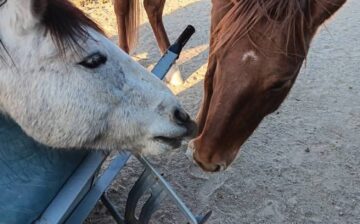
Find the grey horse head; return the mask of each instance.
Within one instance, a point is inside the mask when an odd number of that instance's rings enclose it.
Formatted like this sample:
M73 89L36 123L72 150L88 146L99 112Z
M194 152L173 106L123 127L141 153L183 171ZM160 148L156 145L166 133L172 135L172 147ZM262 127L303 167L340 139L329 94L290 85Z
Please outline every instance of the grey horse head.
M106 38L96 24L70 3L64 0L8 0L0 8L0 112L14 119L29 136L46 145L58 148L81 148L117 150L125 148L141 153L157 153L178 147L183 138L193 134L195 125L180 105L177 99L164 84Z

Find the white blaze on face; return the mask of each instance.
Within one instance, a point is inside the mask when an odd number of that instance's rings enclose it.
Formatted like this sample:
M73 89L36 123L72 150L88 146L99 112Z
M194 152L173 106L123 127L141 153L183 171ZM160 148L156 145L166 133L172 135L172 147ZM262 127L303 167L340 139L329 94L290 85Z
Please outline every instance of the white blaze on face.
M253 61L257 61L258 59L258 57L254 50L251 50L247 52L243 55L242 60L244 62L246 62L250 60Z

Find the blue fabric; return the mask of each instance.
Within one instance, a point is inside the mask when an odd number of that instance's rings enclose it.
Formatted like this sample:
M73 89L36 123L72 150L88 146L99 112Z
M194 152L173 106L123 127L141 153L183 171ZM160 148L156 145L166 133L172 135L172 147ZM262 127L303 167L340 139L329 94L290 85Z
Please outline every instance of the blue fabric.
M0 224L24 224L31 223L37 219L81 162L87 153L83 151L70 151L50 149L36 142L25 134L18 125L9 119L0 116Z

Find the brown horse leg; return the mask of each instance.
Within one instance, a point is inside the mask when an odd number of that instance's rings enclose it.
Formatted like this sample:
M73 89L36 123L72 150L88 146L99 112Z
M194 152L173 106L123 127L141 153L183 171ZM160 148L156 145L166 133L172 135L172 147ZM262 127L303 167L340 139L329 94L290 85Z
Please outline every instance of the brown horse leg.
M159 47L162 53L166 53L165 52L170 45L169 39L166 32L163 22L162 17L164 7L166 0L144 0L144 6L148 16L150 24L157 41ZM171 84L176 86L179 85L183 84L183 79L182 79L180 71L177 65L175 63L175 66L174 64L166 77L166 81Z
M165 29L162 18L163 11L166 0L144 0L144 6L149 19L150 24L152 28L157 41L159 48L163 54L170 45L170 43L166 32Z
M129 45L127 39L126 19L126 17L129 12L129 1L132 1L130 0L114 0L114 9L116 16L117 20L118 30L119 46L127 53L129 53Z

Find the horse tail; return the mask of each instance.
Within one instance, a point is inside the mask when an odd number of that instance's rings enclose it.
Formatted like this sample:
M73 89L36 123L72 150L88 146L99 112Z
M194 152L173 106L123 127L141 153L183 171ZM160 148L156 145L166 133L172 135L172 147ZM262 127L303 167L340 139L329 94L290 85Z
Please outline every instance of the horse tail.
M138 36L138 31L140 20L140 4L139 0L128 0L129 2L129 12L126 17L125 19L127 40L129 48L129 52L136 47L137 40Z

